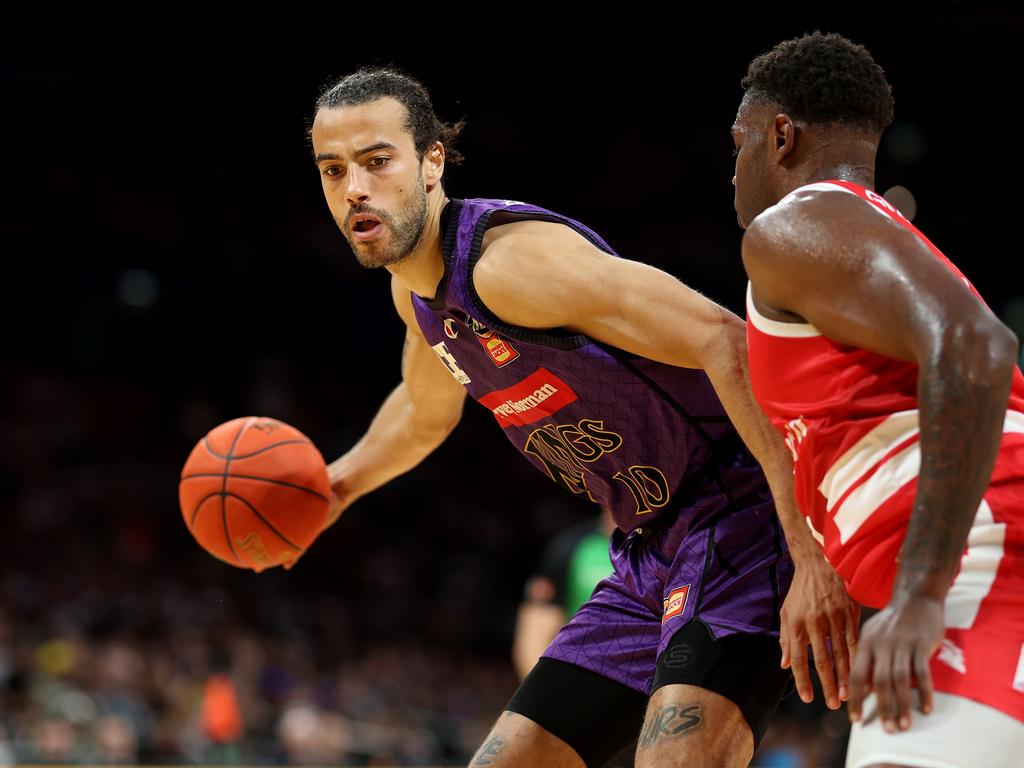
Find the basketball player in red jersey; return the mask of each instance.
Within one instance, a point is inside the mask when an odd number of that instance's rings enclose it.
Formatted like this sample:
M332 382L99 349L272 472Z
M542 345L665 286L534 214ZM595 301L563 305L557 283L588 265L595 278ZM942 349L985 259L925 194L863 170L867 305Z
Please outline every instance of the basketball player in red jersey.
M795 460L795 492L804 520L783 520L790 537L816 538L855 600L882 610L865 624L855 658L848 708L853 725L847 768L871 766L1020 766L1024 753L1024 379L1015 365L1018 340L992 313L968 281L899 211L873 191L875 154L883 128L892 120L892 97L883 72L864 48L839 36L817 33L783 43L752 62L742 83L745 93L732 130L736 148L735 205L745 233L742 254L748 277L748 351L754 395L788 443ZM799 663L806 651L806 640L792 634L782 637L784 660ZM910 718L915 702L925 716Z

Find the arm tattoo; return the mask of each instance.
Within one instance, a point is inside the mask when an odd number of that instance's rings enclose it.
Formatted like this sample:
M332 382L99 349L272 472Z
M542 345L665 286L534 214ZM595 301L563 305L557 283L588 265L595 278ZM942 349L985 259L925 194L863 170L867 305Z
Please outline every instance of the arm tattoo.
M475 766L484 766L493 765L499 753L504 747L506 742L502 738L495 736L488 740L479 750L472 764Z
M667 739L682 735L700 727L704 721L700 713L700 705L692 705L679 708L670 705L662 708L658 711L649 713L639 738L638 745L640 749L645 749Z

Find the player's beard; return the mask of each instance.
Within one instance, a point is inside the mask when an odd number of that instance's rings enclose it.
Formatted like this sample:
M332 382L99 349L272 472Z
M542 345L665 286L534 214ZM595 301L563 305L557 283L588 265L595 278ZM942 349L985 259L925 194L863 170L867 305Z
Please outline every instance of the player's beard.
M389 240L386 245L379 240L365 242L356 240L352 235L348 223L339 223L339 227L349 243L357 259L362 266L369 268L377 268L397 264L405 260L413 251L419 243L426 225L427 213L427 197L421 170L408 199L403 204L397 215L365 205L350 210L347 218L349 222L354 214L367 213L380 219L382 227L390 232Z

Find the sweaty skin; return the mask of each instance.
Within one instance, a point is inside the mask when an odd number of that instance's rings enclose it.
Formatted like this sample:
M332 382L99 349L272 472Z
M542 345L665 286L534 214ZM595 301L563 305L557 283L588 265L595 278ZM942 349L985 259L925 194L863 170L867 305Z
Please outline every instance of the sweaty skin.
M918 365L921 467L915 500L889 605L865 624L851 678L850 719L859 720L864 697L873 688L878 698L879 714L887 731L910 728L912 673L919 682L924 713L932 709L932 688L928 660L943 636L943 602L959 563L971 524L994 467L1018 348L1016 338L913 233L888 220L857 197L838 191L805 191L765 211L792 190L820 179L847 179L871 188L876 140L865 139L863 131L802 124L748 94L741 105L732 133L737 144L736 205L741 223L750 223L743 241L743 258L758 311L781 322L808 322L830 339Z

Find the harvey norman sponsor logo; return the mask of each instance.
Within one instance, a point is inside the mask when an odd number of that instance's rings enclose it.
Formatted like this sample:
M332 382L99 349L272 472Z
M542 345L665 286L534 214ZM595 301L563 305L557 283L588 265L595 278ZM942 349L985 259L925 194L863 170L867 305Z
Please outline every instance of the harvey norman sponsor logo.
M541 403L553 396L558 394L558 388L549 383L545 384L523 399L515 400L509 399L492 409L495 415L507 417L517 413L521 414L533 410Z
M549 416L577 399L577 395L566 383L544 368L540 368L527 378L508 388L492 392L480 398L481 404L490 409L502 427L527 425Z

